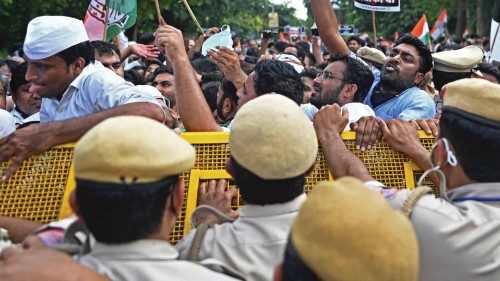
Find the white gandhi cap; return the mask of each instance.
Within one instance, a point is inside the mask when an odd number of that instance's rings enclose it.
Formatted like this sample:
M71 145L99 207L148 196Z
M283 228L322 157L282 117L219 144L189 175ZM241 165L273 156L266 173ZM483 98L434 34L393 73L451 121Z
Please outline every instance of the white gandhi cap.
M33 19L29 22L23 48L25 54L28 58L33 60L44 59L56 54L72 46L89 40L86 30L82 21L74 18L62 16L42 16Z

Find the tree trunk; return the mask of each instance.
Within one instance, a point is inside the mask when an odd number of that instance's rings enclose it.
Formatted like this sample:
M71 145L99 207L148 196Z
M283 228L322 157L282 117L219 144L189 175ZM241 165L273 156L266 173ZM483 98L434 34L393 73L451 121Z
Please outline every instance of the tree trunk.
M461 38L466 27L466 7L467 5L466 0L458 0L457 17L457 21L455 31L456 36L457 36Z

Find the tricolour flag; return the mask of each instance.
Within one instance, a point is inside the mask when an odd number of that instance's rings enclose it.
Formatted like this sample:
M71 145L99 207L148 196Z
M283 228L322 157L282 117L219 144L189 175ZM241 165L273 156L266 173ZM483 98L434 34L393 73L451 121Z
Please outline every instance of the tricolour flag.
M109 41L120 32L129 28L135 24L137 17L137 0L91 0L88 9L84 18L84 22L90 41L99 40Z
M430 42L429 28L425 14L424 14L413 29L411 33L413 35L419 38L424 44L428 45Z
M430 33L432 38L435 40L436 40L443 34L444 34L447 24L447 13L446 9L443 9L440 13L437 20L436 21L433 26Z

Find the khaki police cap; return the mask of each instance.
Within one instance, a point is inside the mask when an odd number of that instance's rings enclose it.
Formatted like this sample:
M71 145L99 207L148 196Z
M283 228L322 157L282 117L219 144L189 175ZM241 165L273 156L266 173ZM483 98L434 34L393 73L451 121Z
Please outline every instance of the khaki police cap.
M443 110L447 109L454 110L458 113L466 113L490 120L494 122L500 123L500 112L497 105L500 105L500 85L488 81L484 79L476 78L465 78L446 84L446 91L443 103Z
M323 281L362 280L406 281L417 280L419 265L418 242L411 223L403 214L392 209L379 193L366 189L361 181L355 178L345 177L332 182L324 182L315 187L302 207L292 227L291 234L291 242L304 263Z
M265 94L246 103L237 113L232 122L229 141L231 156L243 167L263 179L285 179L295 177L304 173L312 166L315 161L318 149L317 139L313 125L297 104L285 96L277 94Z
M360 48L357 52L357 56L360 57L365 60L383 65L385 62L386 57L384 53L378 49L364 46Z
M478 47L474 45L472 45L456 50L444 51L432 54L433 59L434 63L434 69L445 72L458 73L466 73L471 72L472 68L476 67L478 63L482 61L484 55L482 50Z
M108 183L149 183L156 182L171 176L178 175L191 169L195 161L195 151L192 146L163 124L148 118L136 116L122 116L108 119L98 124L84 135L76 144L74 158L76 178L85 180Z

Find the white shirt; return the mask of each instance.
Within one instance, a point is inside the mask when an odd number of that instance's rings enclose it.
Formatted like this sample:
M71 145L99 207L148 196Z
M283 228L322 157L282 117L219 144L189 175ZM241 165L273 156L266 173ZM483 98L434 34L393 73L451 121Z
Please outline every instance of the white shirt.
M81 264L91 268L114 281L184 281L199 280L214 281L218 280L223 281L229 281L238 280L225 275L211 270L201 265L187 261L177 260L178 254L176 250L166 241L145 239L132 242L113 245L96 242L92 250L89 254L83 256L77 261Z
M350 131L350 123L358 121L361 117L368 116L375 116L374 111L369 106L362 103L356 102L351 102L353 103L348 103L341 107L341 113L344 108L348 109L349 115L349 121L344 130L345 131ZM300 106L303 111L308 117L312 122L315 115L319 111L314 105L307 103L309 104L303 104Z
M103 66L99 61L94 62L85 67L81 74L73 81L63 95L60 101L54 98L43 98L40 113L40 120L42 123L79 117L95 113L129 103L138 102L147 102L161 106L154 97L157 95L158 90L153 87L144 85L136 86L120 77L108 69Z
M473 280L490 281L500 280L500 183L475 183L456 188L446 192L450 201L434 197L433 195L425 195L418 201L411 215L411 220L419 240L421 272L419 280L424 281L438 281L442 280L465 281ZM381 191L393 208L400 210L405 199L411 194L410 190L385 189ZM370 184L369 189L381 189Z
M16 130L15 122L13 118L9 112L5 110L1 109L0 110L0 138L7 136Z
M19 111L18 112L16 108L14 108L10 113L15 121L16 126L17 125L20 125L28 122L39 121L40 121L40 116L39 112L33 114L25 118L23 117Z
M200 249L199 259L214 258L246 275L248 281L257 280L272 280L274 269L276 265L283 261L284 253L293 221L297 215L301 206L306 199L307 195L303 194L286 203L261 206L253 205L246 205L242 207L240 217L233 222L216 225L208 229ZM189 252L196 230L191 230L176 246L181 258L185 258Z

